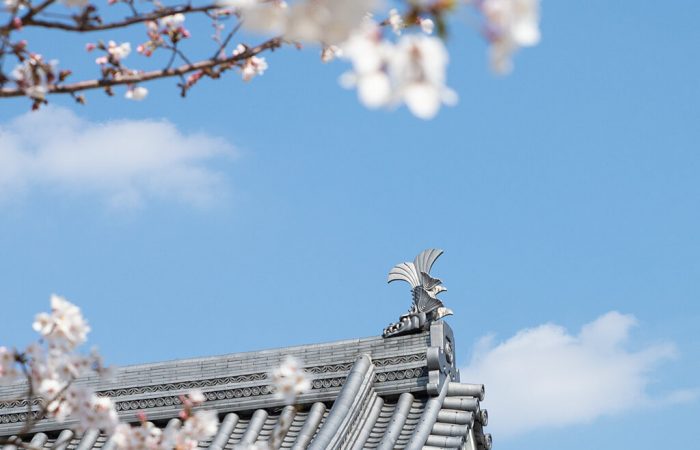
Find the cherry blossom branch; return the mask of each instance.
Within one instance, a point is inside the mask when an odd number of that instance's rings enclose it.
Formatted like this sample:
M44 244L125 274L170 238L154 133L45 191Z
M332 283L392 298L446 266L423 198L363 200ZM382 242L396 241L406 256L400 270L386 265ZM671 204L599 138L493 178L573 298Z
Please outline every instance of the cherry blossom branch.
M17 434L22 435L29 433L33 429L36 422L45 417L49 411L51 405L55 402L60 400L72 384L73 380L68 381L56 394L53 398L44 400L42 408L35 412L31 409L34 404L35 393L34 382L32 375L29 371L26 358L24 354L20 354L18 357L21 369L27 381L27 410L26 415L27 419L22 428Z
M122 85L130 85L163 78L179 77L192 72L203 71L205 75L215 78L223 71L265 51L280 48L284 42L280 36L268 40L254 47L249 47L244 51L225 58L213 58L189 64L185 64L178 67L126 75L121 75L117 78L87 80L69 84L58 85L52 84L47 87L47 94L72 94L78 92ZM25 96L25 92L18 88L1 88L0 93L0 98L16 97ZM212 71L220 68L219 72Z
M240 29L243 24L242 19L228 34L225 39L221 43L217 51L212 58L217 58L225 49L228 45L233 37Z
M108 30L127 27L136 24L156 20L176 14L182 14L203 13L222 8L214 4L196 7L191 5L172 7L167 7L148 13L136 15L122 20L106 23L90 23L86 21L81 21L75 24L44 20L34 17L36 14L29 16L26 15L21 18L23 26L28 27L30 26L82 33ZM0 29L0 31L13 28L11 23ZM52 2L56 0L46 0Z
M28 12L23 15L20 19L23 23L26 21L30 21L38 14L56 2L56 0L47 0L34 7L30 7ZM8 23L7 27L12 27L12 23Z
M27 419L22 428L17 434L21 435L29 433L34 427L37 421L42 420L48 413L52 404L53 404L61 399L72 384L72 380L64 385L53 398L44 401L41 409L36 412L32 412L31 407L31 401L28 401L28 408ZM28 396L28 400L34 397L32 393L32 396Z
M289 5L281 0L202 0L203 5L193 6L192 0L172 0L176 5L164 6L160 0L145 0L146 8L136 7L136 0L110 0L109 4L121 1L133 15L103 19L100 7L85 0L59 0L67 8L80 8L75 13L58 15L52 7L58 0L2 0L7 17L0 28L0 98L28 96L34 110L47 103L48 94L68 94L82 104L86 101L78 92L101 89L112 96L112 86L127 85L125 99L144 100L149 90L140 83L163 78L178 77L182 97L203 77L217 79L227 70L238 68L244 82L264 73L269 64L258 53L280 47L284 42L300 48L308 44L321 46L321 61L328 62L339 56L353 66L339 79L345 88L356 88L359 101L369 108L392 108L404 103L414 115L427 120L434 117L442 106L456 104L458 96L446 83L446 73L449 56L445 44L449 19L463 3L452 0L402 0L382 6L378 0L292 0ZM68 68L58 68L58 59L46 58L32 48L25 39L12 39L24 28L82 33L121 29L135 31L135 24L145 24L148 40L138 45L135 51L148 58L158 51L167 56L160 70L145 71L126 66L123 61L131 52L131 40L87 43L85 50L104 52L94 60L102 73L95 78L67 84L66 79L74 73ZM518 49L535 46L539 42L540 0L466 0L463 5L474 9L479 20L478 31L489 44L489 57L492 70L499 75L512 71L512 56ZM192 37L192 33L184 26L185 16L197 13L209 18L215 30L216 53L207 59L207 55L191 57L183 52L179 42ZM253 33L276 37L253 48L231 41L241 25ZM236 18L238 22L225 36L223 20ZM13 70L4 69L8 59L17 61ZM232 53L226 53L229 45L236 46Z

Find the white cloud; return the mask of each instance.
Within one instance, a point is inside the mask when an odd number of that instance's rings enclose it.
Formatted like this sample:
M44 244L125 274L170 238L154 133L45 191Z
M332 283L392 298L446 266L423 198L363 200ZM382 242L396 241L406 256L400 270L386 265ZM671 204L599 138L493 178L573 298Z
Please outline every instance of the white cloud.
M648 393L653 369L662 361L675 356L676 350L672 344L649 345L638 350L629 350L626 346L631 329L636 325L636 319L630 315L610 312L583 326L578 335L569 334L562 326L547 324L523 330L504 342L495 345L493 335L482 338L477 345L470 365L460 371L462 380L486 383L487 395L484 405L490 412L490 429L503 437L545 427L556 427L589 422L601 416L617 414L634 409L695 400L698 390L678 390L659 397L653 397Z
M152 199L176 200L199 206L208 206L227 190L222 174L211 168L211 164L220 158L229 158L235 154L233 147L223 139L200 133L183 133L167 120L115 120L104 122L93 122L80 118L67 108L49 107L37 112L27 113L0 127L0 200L8 201L37 188L53 191L58 190L81 194L88 193L105 199L109 206L119 208L137 207Z

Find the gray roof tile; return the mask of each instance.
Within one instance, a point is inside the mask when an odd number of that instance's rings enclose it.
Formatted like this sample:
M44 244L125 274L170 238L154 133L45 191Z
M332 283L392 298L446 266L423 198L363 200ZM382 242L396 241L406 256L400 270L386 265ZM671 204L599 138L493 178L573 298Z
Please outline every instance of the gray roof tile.
M217 436L199 443L199 447L215 450L232 450L241 443L265 442L280 430L280 420L291 424L281 440L282 449L405 449L460 448L490 450L491 436L482 432L488 417L480 405L484 397L483 386L457 382L457 370L439 376L441 380L438 395L431 395L427 388L429 365L426 356L428 347L443 344L431 342L431 333L425 333L391 338L364 338L331 343L132 366L120 369L115 380L104 382L94 377L78 381L92 386L103 395L111 396L119 407L122 420L134 421L138 410L143 410L156 425L164 427L180 410L178 395L196 387L201 389L208 399L203 408L218 410L222 423ZM33 436L23 437L38 448L64 450L114 450L109 438L94 431L75 436L63 428L72 425L45 420L39 423ZM297 408L286 407L271 394L267 374L289 353L299 358L312 379L312 390L300 396ZM8 400L23 388L16 385L0 390L0 436L8 436L17 431L22 422L16 417L26 410L26 405ZM434 336L443 336L444 332L438 329Z

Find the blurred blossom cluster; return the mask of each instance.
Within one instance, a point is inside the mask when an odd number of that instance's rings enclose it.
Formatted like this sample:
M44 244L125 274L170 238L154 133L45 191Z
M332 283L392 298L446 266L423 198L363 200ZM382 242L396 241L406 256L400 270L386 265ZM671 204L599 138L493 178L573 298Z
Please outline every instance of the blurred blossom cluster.
M46 415L54 418L60 422L70 416L79 421L77 426L78 430L101 429L111 433L116 427L118 420L115 408L110 399L96 396L90 388L73 382L79 377L93 373L107 376L109 372L103 365L102 359L94 348L88 356L75 352L86 340L90 329L79 308L61 297L53 294L50 301L51 313L38 313L32 327L40 336L39 341L30 345L22 352L4 347L0 347L0 383L7 384L15 382L24 377L29 385L29 395L40 397L43 410Z
M539 43L540 39L539 20L539 0L483 0L480 4L480 8L486 20L485 33L490 43L490 60L492 69L497 73L506 74L512 70L512 56L520 47L530 47Z
M76 352L86 341L90 328L78 307L60 296L51 295L51 312L37 314L32 326L39 335L39 340L22 351L0 346L0 386L25 381L27 386L27 399L30 403L38 398L40 409L35 415L29 415L20 434L29 434L37 421L45 417L50 417L62 422L69 418L77 421L73 428L80 433L90 430L101 430L108 435L113 435L116 447L121 450L195 450L199 443L214 436L218 430L219 420L217 412L200 408L207 398L201 390L193 390L181 396L180 426L161 429L148 420L143 412L139 413L139 423L135 425L120 422L111 398L99 396L90 388L79 383L80 377L96 373L101 376L111 376L111 371L105 368L101 357L94 348L87 356ZM270 376L274 385L275 395L292 405L300 393L310 389L310 381L298 360L288 357ZM15 436L12 445L31 448Z
M341 76L341 84L348 88L357 87L359 100L369 108L385 107L405 103L411 112L420 118L429 119L436 115L442 103L453 104L457 101L457 94L446 86L446 71L448 60L448 54L440 38L421 34L402 35L396 43L383 39L378 24L370 19L366 19L363 27L356 33L341 47L342 55L351 61L353 70Z
M118 424L114 434L115 442L118 448L124 450L193 450L198 447L198 442L210 438L215 435L218 429L219 421L216 411L208 410L199 410L193 413L193 408L202 404L206 399L200 390L196 390L180 397L184 407L179 416L184 421L180 427L167 427L163 429L156 427L153 423L148 421L145 415L141 413L141 423L137 427L126 424Z
M294 403L298 395L309 390L311 386L309 377L303 369L299 360L291 356L287 356L279 367L272 372L271 377L273 383L276 396L284 400L286 404L290 405Z

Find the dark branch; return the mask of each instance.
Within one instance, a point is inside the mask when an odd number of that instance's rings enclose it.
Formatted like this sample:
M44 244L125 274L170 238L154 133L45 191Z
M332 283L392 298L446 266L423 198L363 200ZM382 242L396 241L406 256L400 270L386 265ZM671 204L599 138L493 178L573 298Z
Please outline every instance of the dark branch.
M117 78L87 80L70 84L48 86L48 94L71 94L76 92L104 88L121 85L134 84L163 78L180 77L188 73L202 70L207 71L217 68L225 69L267 50L273 50L280 47L284 42L279 36L266 41L258 46L247 48L245 52L220 59L213 58L189 64L185 64L178 67L152 71L129 75L122 75ZM25 96L24 91L18 88L2 88L0 92L0 98Z
M222 8L214 4L210 4L203 6L193 6L189 5L163 8L150 13L129 17L122 20L100 24L96 23L79 22L74 24L54 21L50 21L35 17L36 13L29 15L29 13L21 18L23 27L37 27L55 29L80 33L100 31L127 27L131 25L152 21L175 14L188 14L202 12L206 12ZM10 29L13 24L8 24L0 30ZM46 1L50 3L56 0Z

